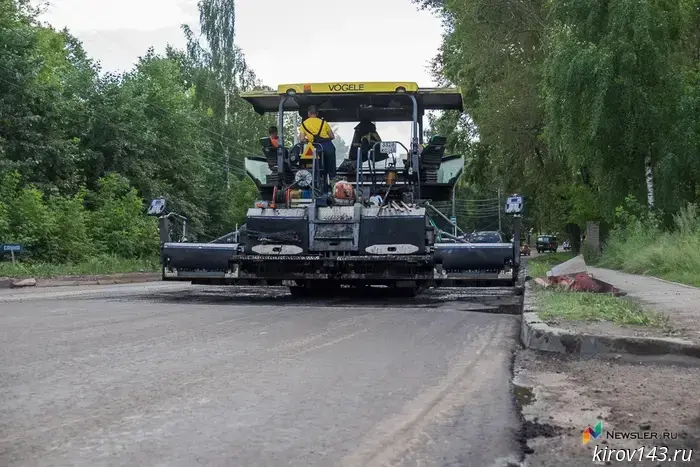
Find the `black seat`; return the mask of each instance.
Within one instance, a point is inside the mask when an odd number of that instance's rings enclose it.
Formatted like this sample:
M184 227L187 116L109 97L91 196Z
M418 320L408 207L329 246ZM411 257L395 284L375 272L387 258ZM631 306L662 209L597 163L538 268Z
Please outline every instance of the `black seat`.
M348 156L351 161L357 161L357 150L359 146L361 154L363 163L370 159L369 155L370 151L374 148L377 141L372 141L362 140L362 142L358 143L352 145ZM374 159L375 163L383 161L388 159L389 155L385 153L381 153L379 150L379 146L377 146L374 155Z
M360 150L361 158L362 162L366 162L369 158L369 153L381 139L378 134L376 127L373 123L367 120L361 120L355 128L350 148L349 157L350 161L356 161L357 157L358 147ZM388 155L379 152L379 148L378 146L374 156L375 162L379 162L388 158ZM371 141L363 137L369 134L376 135L376 138L371 137Z
M443 136L435 135L430 139L428 144L424 148L420 156L420 163L421 169L437 169L441 164L445 151L445 146L447 139Z
M273 169L277 167L277 148L273 146L270 137L265 137L260 139L260 143L262 147L263 153L267 160L269 168ZM285 147L285 158L286 160L288 151Z

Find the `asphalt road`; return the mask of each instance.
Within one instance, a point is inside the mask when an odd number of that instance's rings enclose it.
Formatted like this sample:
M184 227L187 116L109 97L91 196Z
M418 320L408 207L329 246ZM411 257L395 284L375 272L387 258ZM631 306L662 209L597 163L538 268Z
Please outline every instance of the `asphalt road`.
M477 312L482 309L494 310L514 299L497 293L476 298L472 292L443 292L412 299L366 298L360 301L345 298L312 301L291 298L284 289L273 291L162 284L2 292L0 299L0 466L104 466L369 466L380 465L501 467L517 463L521 454L517 438L520 427L510 389L510 366L518 328L517 316Z

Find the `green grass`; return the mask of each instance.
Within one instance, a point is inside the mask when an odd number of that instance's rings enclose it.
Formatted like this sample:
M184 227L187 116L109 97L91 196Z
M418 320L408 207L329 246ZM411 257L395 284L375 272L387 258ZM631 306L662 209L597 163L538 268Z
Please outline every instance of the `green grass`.
M569 252L558 252L553 254L545 253L533 258L528 259L528 275L534 278L537 277L546 277L546 272L550 270L552 267L562 263L572 258L574 256Z
M631 226L624 232L614 232L606 243L599 266L635 274L648 275L693 286L700 287L700 215L695 207L691 206L680 211L676 217L674 231L662 231L653 227L640 224Z
M0 277L25 278L23 277L46 278L61 276L74 276L142 272L157 272L160 268L158 259L125 259L112 256L99 256L77 264L57 264L38 262L18 262L14 265L9 261L0 262Z
M535 298L538 304L540 317L545 320L556 319L563 319L575 321L596 321L603 320L622 325L631 325L655 327L668 327L667 319L661 314L644 310L640 304L629 299L621 298L612 295L586 292L575 292L536 288L535 293ZM529 260L528 273L531 277L546 277L546 272L555 266L572 258L572 254L567 252L552 254L544 254Z
M668 319L661 314L644 310L639 304L629 299L619 298L612 295L583 292L569 292L541 289L536 291L535 298L539 308L538 313L543 320L556 319L562 319L580 321L595 321L604 320L618 324L655 327L668 327Z
M615 235L606 245L599 266L623 271L634 274L647 275L685 284L700 287L700 232L693 235L683 235L677 232L670 233L648 232L634 232L624 237Z

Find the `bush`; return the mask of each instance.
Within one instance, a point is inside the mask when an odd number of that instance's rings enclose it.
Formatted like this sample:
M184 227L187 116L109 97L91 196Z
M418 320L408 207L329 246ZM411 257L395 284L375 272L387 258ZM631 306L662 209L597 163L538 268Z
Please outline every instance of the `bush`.
M581 253L584 257L584 259L587 264L594 265L598 264L601 258L601 252L598 248L592 247L588 244L584 243L581 248Z
M664 231L659 226L658 217L652 213L647 215L636 213L629 209L618 208L619 222L605 245L600 265L637 274L647 274L678 282L700 286L700 217L696 205L690 204L681 209L674 217L674 228L670 231Z
M22 244L26 252L21 258L38 264L82 265L81 268L91 269L90 263L97 257L101 263L105 258L135 259L140 258L151 259L157 257L159 240L156 220L145 215L144 203L126 179L116 174L110 175L100 180L98 191L94 193L82 189L73 196L52 195L46 200L44 194L33 186L21 186L19 176L14 172L0 179L0 199L8 201L0 201L0 243L15 242ZM90 196L94 205L92 212L86 208L86 200Z
M9 216L9 212L7 204L0 200L0 242L2 242L2 239L9 238L10 233Z
M81 262L95 253L95 248L88 231L88 212L85 207L84 202L86 192L82 191L73 197L54 196L50 199L49 206L55 217L54 228L50 242L50 261L56 263L74 263Z
M0 243L4 241L10 241L12 234L11 235L10 212L11 207L10 205L17 196L20 179L18 174L15 172L0 177Z
M50 258L50 250L51 234L55 227L55 218L43 199L43 194L38 189L31 187L26 187L19 190L9 203L9 234L6 242L21 243L31 257Z
M99 181L99 187L96 197L96 209L91 214L89 223L93 238L100 251L126 258L148 257L155 255L158 250L159 240L157 223L155 219L145 215L143 201L125 178L115 174L111 174Z
M239 224L244 222L248 209L254 206L255 201L258 199L258 189L249 177L245 177L232 184L227 194L226 215L227 231L233 230L235 224Z

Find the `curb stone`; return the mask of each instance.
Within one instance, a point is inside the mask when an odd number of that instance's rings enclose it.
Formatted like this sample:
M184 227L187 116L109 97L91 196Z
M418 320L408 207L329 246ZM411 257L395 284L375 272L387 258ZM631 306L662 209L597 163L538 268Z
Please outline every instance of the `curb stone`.
M640 276L645 278L654 279L659 281L665 283L676 286L693 290L698 290L700 287L695 286L667 280L656 276L650 275L641 274ZM596 266L592 266L593 268L602 269L607 269L614 272L629 275L635 275L635 274L622 270L600 267Z
M630 337L626 336L607 336L584 333L578 333L561 328L552 327L540 319L535 308L531 282L527 281L525 288L520 338L525 347L534 350L564 354L594 355L599 354L622 353L634 355L676 355L700 358L700 345L686 340L673 338Z
M31 287L35 287L38 281L34 278L18 278L14 279L9 277L0 277L0 289L22 288Z
M17 280L12 283L12 288L16 288L33 287L37 285L37 280L33 278L24 278L26 279L21 279Z
M665 283L685 288L697 290L699 287L694 286L677 282L675 282L664 279L654 276L644 276L646 277L653 278ZM621 272L626 272L624 271L618 271Z
M43 278L36 279L36 287L50 287L73 286L96 285L106 285L151 282L160 281L162 277L161 273L124 273L120 274L114 274L87 276L61 276L42 279ZM4 287L3 278L0 278L0 288ZM11 279L8 280L12 283Z
M106 285L151 282L162 280L162 275L159 271L158 273L131 273L85 276L63 276L37 280L37 287L80 286L85 285Z

